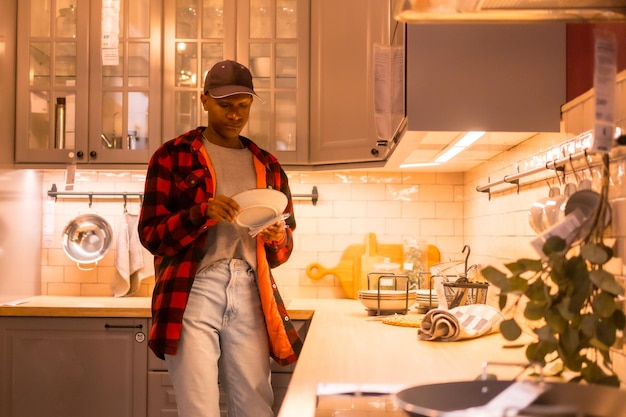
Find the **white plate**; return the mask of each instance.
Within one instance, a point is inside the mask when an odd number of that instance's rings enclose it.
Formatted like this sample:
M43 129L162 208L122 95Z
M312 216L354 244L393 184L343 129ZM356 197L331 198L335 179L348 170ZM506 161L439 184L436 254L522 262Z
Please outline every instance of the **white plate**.
M395 311L401 311L406 309L407 307L411 307L415 302L415 300L408 299L408 306L406 298L399 300L380 300L379 304L379 300L369 299L360 299L361 304L365 306L368 309L373 310L377 310L380 306L380 310L384 310L386 311L390 310Z
M384 293L382 290L379 296L377 290L372 290L377 292L376 293L372 293L360 292L364 290L362 290L358 293L358 298L364 300L370 299L371 300L379 300L377 299L386 300L406 300L407 298L411 301L415 301L415 293L410 291L407 296L406 291L389 293Z
M282 213L287 205L287 197L282 192L272 189L252 189L237 194L232 197L239 205L241 209L236 219L237 224L246 227L253 228L268 222Z

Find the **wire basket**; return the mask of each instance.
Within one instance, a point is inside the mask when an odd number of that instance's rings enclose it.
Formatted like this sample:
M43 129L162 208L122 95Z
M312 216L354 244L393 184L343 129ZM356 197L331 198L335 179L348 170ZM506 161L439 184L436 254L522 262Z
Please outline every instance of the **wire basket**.
M443 282L444 292L449 309L460 306L474 304L485 304L487 299L487 295L489 283L485 282L470 282L465 278L461 278L454 282Z

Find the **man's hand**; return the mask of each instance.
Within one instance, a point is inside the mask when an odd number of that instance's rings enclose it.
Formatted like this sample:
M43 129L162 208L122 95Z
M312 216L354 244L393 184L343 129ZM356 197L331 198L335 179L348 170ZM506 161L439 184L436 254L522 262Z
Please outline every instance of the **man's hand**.
M287 227L283 219L269 226L259 233L264 242L281 242L285 238L286 232L285 230Z
M210 201L206 212L206 216L216 221L223 221L232 222L235 220L240 208L237 202L228 196L222 195L217 195L214 199Z

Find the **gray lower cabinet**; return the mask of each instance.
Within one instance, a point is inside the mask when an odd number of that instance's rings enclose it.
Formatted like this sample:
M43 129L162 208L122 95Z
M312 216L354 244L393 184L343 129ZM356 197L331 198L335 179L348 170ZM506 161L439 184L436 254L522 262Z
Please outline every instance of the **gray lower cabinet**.
M169 376L165 362L150 353L148 360L148 417L177 417L177 412L174 387ZM274 392L274 412L277 414L287 390L295 365L281 366L273 362L271 366L272 374L272 385ZM302 339L304 340L309 326L310 320L292 320L297 329ZM226 403L225 396L222 394L220 398L220 408L222 412L222 416L226 417Z
M9 317L0 317L0 417L142 417L146 415L146 402L147 390L146 375L148 351L147 346L147 319L123 318Z

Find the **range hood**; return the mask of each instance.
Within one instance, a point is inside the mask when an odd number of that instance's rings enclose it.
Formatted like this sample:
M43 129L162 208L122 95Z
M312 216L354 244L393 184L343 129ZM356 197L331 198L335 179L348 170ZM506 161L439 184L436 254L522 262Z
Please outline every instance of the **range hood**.
M396 20L407 23L468 23L552 21L559 22L604 22L619 21L626 22L626 0L398 0L395 2L394 15Z

